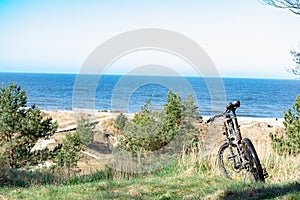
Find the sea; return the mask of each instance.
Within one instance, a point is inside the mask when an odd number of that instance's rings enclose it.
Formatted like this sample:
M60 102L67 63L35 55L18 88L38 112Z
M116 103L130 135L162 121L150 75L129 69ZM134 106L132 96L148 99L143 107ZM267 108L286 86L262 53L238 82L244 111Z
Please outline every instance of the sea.
M139 112L147 100L150 100L150 105L153 110L162 110L167 100L167 95L170 90L180 95L182 101L185 101L189 95L193 96L202 116L210 116L224 111L227 103L236 100L240 100L241 104L237 111L237 115L243 117L272 118L284 118L284 112L292 107L294 100L300 92L300 80L280 79L227 78L182 77L160 76L146 76L138 75L134 76L122 75L90 75L34 73L0 73L0 82L6 86L13 82L15 82L27 91L27 106L36 105L42 110L61 110L90 109L102 111L119 111L129 113Z

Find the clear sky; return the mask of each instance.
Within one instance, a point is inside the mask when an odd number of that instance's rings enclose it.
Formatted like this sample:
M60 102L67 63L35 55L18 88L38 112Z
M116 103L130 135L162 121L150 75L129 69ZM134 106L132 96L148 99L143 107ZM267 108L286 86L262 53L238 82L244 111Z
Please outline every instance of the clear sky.
M218 0L187 0L183 1L169 0L155 0L147 1L139 0L117 1L113 0L107 1L98 0L92 1L65 1L53 0L49 1L37 0L16 1L12 0L0 0L0 72L38 72L77 73L84 62L92 51L103 42L114 36L127 31L142 28L158 28L171 30L183 34L198 43L208 54L214 62L221 75L225 77L253 77L276 78L293 78L294 76L286 72L283 67L293 65L292 58L289 51L297 46L300 41L300 17L286 10L263 5L257 0L245 0L241 1L231 0L222 1ZM111 69L110 73L123 73L125 68L139 63L134 60L144 57L133 54L117 62ZM143 52L149 62L157 58L156 64L166 63L170 56L163 53L156 55L157 52ZM189 69L182 67L177 58L169 58L173 61L168 64L174 65L175 69L186 75L194 75Z

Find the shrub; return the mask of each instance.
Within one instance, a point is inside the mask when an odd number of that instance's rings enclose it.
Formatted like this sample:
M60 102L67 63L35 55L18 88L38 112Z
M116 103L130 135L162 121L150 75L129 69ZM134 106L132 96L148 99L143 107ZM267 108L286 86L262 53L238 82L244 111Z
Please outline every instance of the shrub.
M300 95L298 95L293 105L293 113L291 109L289 109L285 112L284 113L284 121L283 123L285 127L285 135L280 136L279 138L278 133L278 132L274 134L270 132L270 136L272 141L272 145L273 149L281 155L287 154L290 155L296 155L300 153L300 100Z
M60 144L58 148L60 149L58 153L54 156L54 160L56 164L53 169L66 169L68 174L77 167L77 162L78 162L80 158L78 154L78 152L82 149L82 145L81 140L78 134L79 133L73 133L75 134L68 133L62 144Z
M120 114L115 122L117 124L122 124L118 126L123 128L123 122L125 121L125 125L120 134L124 136L121 141L121 148L131 152L151 152L162 149L172 142L175 136L179 136L182 140L176 142L190 142L185 140L194 136L198 134L196 128L189 123L192 118L196 116L199 117L199 113L198 108L195 104L194 99L190 96L183 104L179 95L174 93L170 90L167 97L167 101L164 106L164 109L160 112L155 112L151 110L150 102L148 99L145 105L141 107L141 112L134 115L133 121L124 120L119 119L124 119L123 114ZM188 117L190 120L186 120ZM173 145L177 145L174 142Z
M77 121L77 125L76 132L74 133L67 133L66 137L63 141L56 149L57 149L55 154L53 154L53 159L56 164L53 168L56 169L65 169L69 176L72 171L76 172L77 166L77 164L80 159L79 151L80 152L84 146L82 145L87 146L93 142L94 138L95 128L95 124L90 122L90 120L87 115L81 115L79 119Z
M182 108L183 109L182 112L184 116L183 116L186 121L187 119L187 122L190 122L196 119L196 120L200 120L201 118L199 110L199 107L196 105L195 100L192 94L189 94L186 99L183 103Z
M153 121L152 117L151 116L152 111L151 108L150 101L151 100L147 99L145 105L141 107L141 112L135 114L133 120L132 120L136 125L144 127L151 125L151 124Z
M80 141L83 145L87 146L92 143L94 139L95 129L95 124L91 123L89 117L85 115L81 115L79 119L77 121L77 125L76 132L80 139Z
M126 123L127 121L127 120L126 116L122 113L120 113L117 117L115 121L114 126L119 130L123 131Z
M48 149L33 151L31 150L39 139L45 139L54 134L57 128L57 122L52 122L52 118L43 119L40 111L34 104L31 108L26 108L27 100L27 95L25 90L15 83L11 83L10 87L6 87L2 84L0 95L0 147L6 150L0 155L3 164L11 168L20 168L29 165L35 165L48 159L49 155Z

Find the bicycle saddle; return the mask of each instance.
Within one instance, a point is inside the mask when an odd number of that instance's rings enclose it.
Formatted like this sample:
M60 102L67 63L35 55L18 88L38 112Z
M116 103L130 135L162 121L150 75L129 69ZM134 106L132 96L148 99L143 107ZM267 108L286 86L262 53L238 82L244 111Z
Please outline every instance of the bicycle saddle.
M232 102L228 104L227 104L226 108L228 109L226 110L232 110L232 109L240 107L240 101L234 101Z

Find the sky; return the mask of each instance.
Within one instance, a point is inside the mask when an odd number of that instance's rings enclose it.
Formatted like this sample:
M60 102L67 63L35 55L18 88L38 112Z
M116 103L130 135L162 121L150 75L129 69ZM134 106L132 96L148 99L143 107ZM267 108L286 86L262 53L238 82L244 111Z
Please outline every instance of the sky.
M231 0L222 1L216 0L167 0L161 1L157 0L145 1L140 0L116 1L89 0L85 1L71 0L62 1L56 0L49 1L37 0L16 1L12 0L0 0L0 72L26 72L49 73L78 73L89 55L100 45L111 38L125 32L143 28L156 28L174 31L188 37L202 47L214 63L219 73L223 77L270 78L295 78L295 76L286 72L285 67L294 65L289 50L295 49L300 42L300 16L288 11L264 5L257 0L245 0L241 1ZM172 68L182 75L193 75L194 71L186 62L173 55L163 52L146 50L129 54L118 59L113 63L106 73L123 74L140 65L153 64L165 65Z

